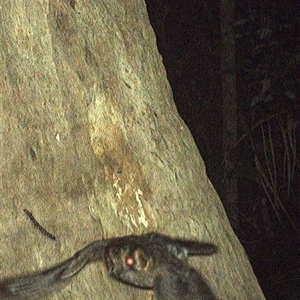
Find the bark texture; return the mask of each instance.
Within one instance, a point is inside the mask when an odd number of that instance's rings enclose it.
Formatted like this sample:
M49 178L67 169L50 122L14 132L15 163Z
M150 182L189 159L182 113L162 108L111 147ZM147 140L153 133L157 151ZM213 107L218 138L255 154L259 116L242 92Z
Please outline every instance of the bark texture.
M155 230L169 235L213 242L218 245L220 253L210 258L196 258L190 261L201 272L220 299L264 299L244 251L231 229L220 201L206 175L204 164L189 131L177 113L161 59L158 53L154 34L150 26L145 5L142 0L120 1L78 0L2 1L0 8L1 18L0 47L1 184L0 197L0 278L46 267L65 259L92 240L133 233L142 233ZM48 299L151 299L152 293L124 286L108 278L102 264L98 263L87 268L68 285ZM55 241L47 238L34 228L23 209L29 210L40 223L57 237Z

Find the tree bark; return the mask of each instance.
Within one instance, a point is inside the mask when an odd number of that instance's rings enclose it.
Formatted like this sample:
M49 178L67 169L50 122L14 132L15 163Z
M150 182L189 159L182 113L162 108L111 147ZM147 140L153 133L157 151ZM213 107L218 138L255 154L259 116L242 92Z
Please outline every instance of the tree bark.
M4 1L1 5L0 89L1 113L1 154L0 246L1 278L48 267L67 258L93 240L134 233L157 231L174 236L213 242L219 247L219 253L210 258L196 258L190 261L207 280L217 296L223 299L265 299L242 247L232 231L220 201L206 175L204 164L189 131L177 113L161 59L156 47L154 34L150 26L145 5L142 0L124 1L109 1L43 0L39 1ZM110 279L101 263L95 263L77 275L71 283L48 299L150 299L152 293L122 285ZM40 223L56 237L54 241L42 235L31 223L23 209L27 209Z

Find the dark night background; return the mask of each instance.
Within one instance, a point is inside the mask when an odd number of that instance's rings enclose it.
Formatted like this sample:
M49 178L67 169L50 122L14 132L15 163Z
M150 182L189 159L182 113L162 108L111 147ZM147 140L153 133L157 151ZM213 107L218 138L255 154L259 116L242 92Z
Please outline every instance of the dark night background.
M147 0L147 6L153 28L156 34L158 47L163 59L179 113L190 129L206 165L208 175L223 201L227 197L223 187L224 178L235 178L237 183L237 203L234 203L236 212L235 218L230 220L249 257L260 284L267 299L300 299L300 166L299 161L300 129L300 1L287 0L283 1L237 1L235 5L235 15L233 24L235 40L236 111L234 116L237 120L237 144L224 154L223 128L224 124L222 88L221 56L222 52L220 1ZM229 157L233 167L229 173L225 162ZM223 202L226 210L231 210L230 204Z

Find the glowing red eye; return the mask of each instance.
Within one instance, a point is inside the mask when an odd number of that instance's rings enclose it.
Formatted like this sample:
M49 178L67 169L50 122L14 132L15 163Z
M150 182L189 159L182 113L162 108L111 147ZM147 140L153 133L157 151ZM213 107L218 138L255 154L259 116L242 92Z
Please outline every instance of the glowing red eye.
M130 266L134 265L135 261L134 258L130 257L127 257L125 261L126 265L129 266Z

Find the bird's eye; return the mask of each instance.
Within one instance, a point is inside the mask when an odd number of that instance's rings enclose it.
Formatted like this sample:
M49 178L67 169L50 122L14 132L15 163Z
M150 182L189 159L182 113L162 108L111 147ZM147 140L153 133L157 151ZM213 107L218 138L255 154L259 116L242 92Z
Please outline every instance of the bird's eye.
M135 263L135 259L132 257L130 256L125 259L125 264L128 266L133 266Z

